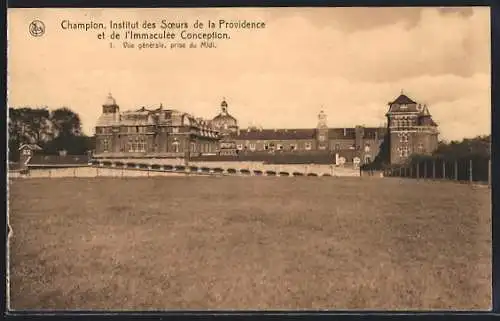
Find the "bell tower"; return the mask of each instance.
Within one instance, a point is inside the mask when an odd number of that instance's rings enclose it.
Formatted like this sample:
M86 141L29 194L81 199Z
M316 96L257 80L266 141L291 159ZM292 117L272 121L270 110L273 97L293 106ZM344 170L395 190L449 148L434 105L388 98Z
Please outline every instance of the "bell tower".
M119 107L116 102L116 101L111 94L110 92L102 106L102 110L103 114L115 114L119 112Z
M228 105L225 98L224 97L221 103L221 111L222 115L227 115L228 113Z
M322 111L318 114L317 135L317 142L318 150L328 150L329 144L328 133L329 129L327 123L327 116L323 110L320 110Z

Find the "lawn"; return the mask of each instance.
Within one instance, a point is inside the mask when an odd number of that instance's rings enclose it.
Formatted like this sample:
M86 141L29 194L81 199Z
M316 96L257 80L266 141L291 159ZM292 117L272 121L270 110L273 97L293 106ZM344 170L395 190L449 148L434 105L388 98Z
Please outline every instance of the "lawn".
M491 305L491 236L490 189L451 183L436 183L394 179L291 177L156 177L152 178L32 179L12 180L9 189L10 209L9 218L13 233L10 240L10 297L12 309L103 309L107 310L186 309L489 309Z

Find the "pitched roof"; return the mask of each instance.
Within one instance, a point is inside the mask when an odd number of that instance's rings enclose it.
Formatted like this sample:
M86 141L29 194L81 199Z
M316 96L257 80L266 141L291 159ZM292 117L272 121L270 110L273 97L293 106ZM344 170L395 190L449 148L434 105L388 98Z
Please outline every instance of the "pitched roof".
M42 148L36 144L24 144L20 146L18 150L20 150L26 147L32 150L42 150Z
M392 102L389 104L400 104L398 105L407 104L415 104L417 103L404 94L402 94L398 97Z
M387 129L386 128L372 127L366 127L368 128L364 128L364 137L362 138L369 139L375 139L375 137L378 137L380 140L384 134L385 134Z
M253 129L249 131L247 130L241 130L239 135L233 137L234 139L241 140L296 140L315 139L317 134L317 129L313 128L306 129ZM356 129L351 127L352 128L330 128L328 132L328 139L355 139L356 135ZM377 133L380 138L383 135L386 129L385 128L367 127L363 129L365 139L374 139Z
M111 126L119 124L119 120L118 119L119 115L114 113L106 113L100 115L97 121L96 127L102 127Z
M419 125L428 126L432 126L436 127L439 126L435 123L430 115L424 115L419 117Z
M311 139L315 138L316 129L265 129L259 130L253 129L249 131L247 130L241 130L239 135L234 136L235 139L242 140L290 140Z
M328 138L331 139L355 139L355 128L330 128L328 134Z

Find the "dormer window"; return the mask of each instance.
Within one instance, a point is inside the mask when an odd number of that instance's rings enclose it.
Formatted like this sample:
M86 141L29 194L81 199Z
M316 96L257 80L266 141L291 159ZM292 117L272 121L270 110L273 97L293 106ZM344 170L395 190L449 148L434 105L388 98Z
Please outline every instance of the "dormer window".
M401 104L400 107L402 109L407 109L408 107L409 106L405 104Z

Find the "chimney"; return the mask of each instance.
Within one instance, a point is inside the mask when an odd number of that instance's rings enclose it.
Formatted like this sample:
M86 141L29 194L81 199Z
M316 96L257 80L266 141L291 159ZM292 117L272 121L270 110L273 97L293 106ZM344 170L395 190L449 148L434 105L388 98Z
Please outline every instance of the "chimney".
M344 136L348 135L347 134L347 130L348 129L344 128Z

